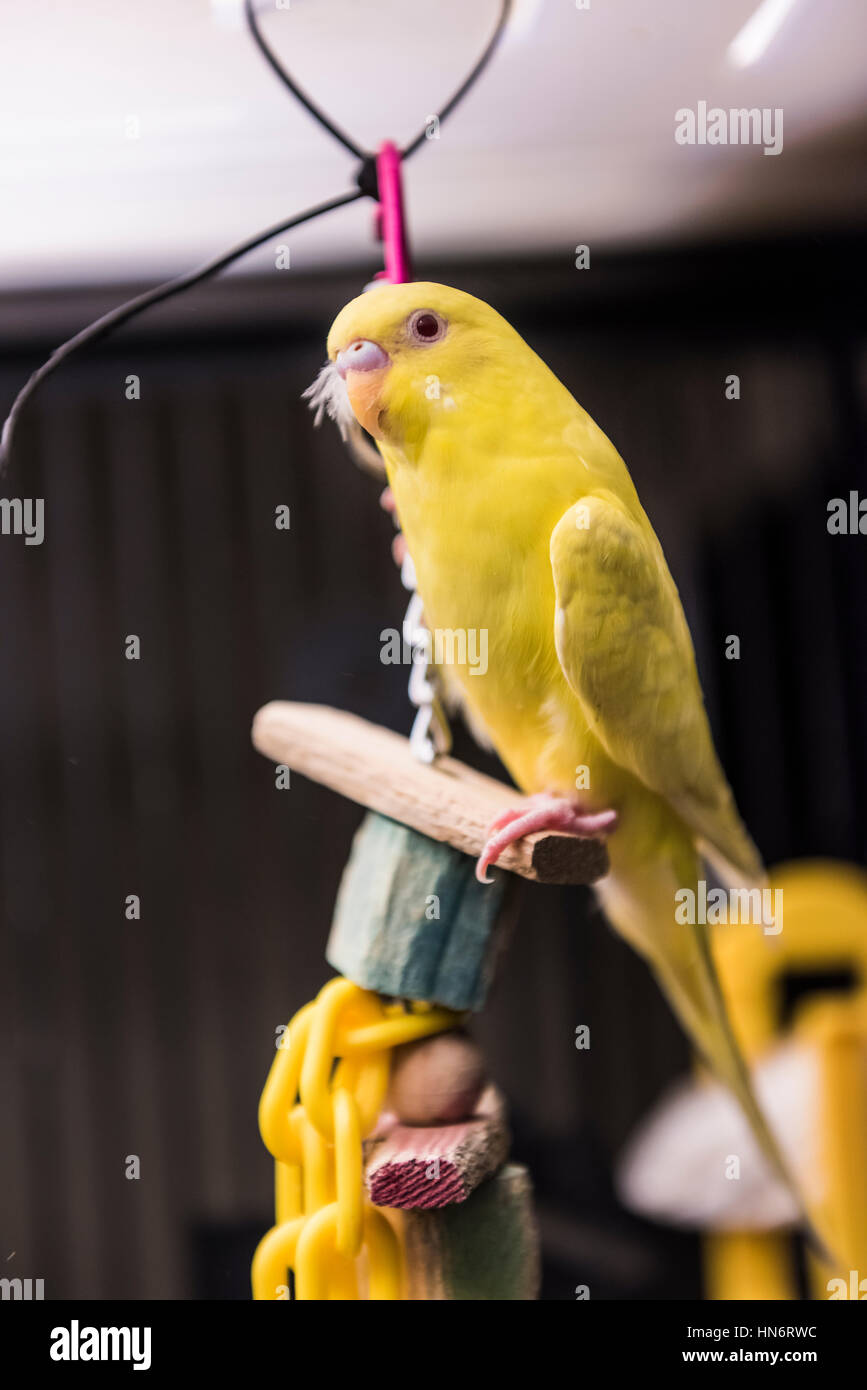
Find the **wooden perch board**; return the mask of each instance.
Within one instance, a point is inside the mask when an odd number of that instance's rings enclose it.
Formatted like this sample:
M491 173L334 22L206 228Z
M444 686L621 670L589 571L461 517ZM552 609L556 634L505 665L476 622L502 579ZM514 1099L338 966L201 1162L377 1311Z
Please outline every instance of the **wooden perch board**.
M252 737L256 749L276 764L283 764L362 805L476 858L481 852L491 820L522 799L516 790L451 758L442 756L432 766L421 763L411 755L407 738L351 714L325 706L275 701L263 707L254 718ZM500 857L499 866L531 880L550 883L584 884L594 882L608 871L608 856L603 842L544 831L509 846Z

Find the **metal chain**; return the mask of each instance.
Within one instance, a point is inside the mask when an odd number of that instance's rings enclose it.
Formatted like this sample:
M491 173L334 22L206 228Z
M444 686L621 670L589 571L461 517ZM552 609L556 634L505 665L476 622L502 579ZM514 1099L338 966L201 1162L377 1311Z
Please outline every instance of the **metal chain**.
M411 557L407 551L401 569L401 583L412 594L402 624L403 641L412 651L412 664L408 687L409 699L417 711L410 734L410 751L417 760L430 764L439 755L449 753L452 743L451 734L443 704L441 679L433 660L432 633L424 622L422 598L417 592L415 568Z

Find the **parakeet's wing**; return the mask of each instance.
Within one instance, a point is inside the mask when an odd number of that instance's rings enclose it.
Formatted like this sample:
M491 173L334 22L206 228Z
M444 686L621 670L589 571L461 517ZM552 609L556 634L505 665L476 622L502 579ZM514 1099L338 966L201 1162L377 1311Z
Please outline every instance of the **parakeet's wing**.
M762 877L761 861L737 813L734 800L715 753L696 668L692 642L675 585L649 520L638 521L612 492L583 496L561 519L552 533L550 550L556 594L555 641L560 664L592 728L610 757L667 800L692 830L708 858L727 876L756 881Z

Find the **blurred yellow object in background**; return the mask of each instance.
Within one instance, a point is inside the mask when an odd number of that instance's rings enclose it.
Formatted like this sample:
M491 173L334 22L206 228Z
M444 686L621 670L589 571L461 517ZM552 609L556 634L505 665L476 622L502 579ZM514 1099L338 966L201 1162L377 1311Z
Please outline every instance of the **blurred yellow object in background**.
M811 1184L835 1242L836 1254L847 1262L846 1270L830 1269L811 1255L807 1264L810 1295L827 1299L834 1289L833 1278L842 1278L849 1288L851 1272L867 1276L867 874L852 866L831 861L803 861L782 866L771 873L772 888L782 890L783 931L778 935L766 937L749 924L731 924L717 928L712 941L736 1036L751 1064L785 1034L815 1047L820 1060L820 1105L814 1121L818 1136L817 1171ZM712 1299L792 1299L798 1296L797 1276L786 1235L745 1232L709 1236L705 1248L706 1295Z

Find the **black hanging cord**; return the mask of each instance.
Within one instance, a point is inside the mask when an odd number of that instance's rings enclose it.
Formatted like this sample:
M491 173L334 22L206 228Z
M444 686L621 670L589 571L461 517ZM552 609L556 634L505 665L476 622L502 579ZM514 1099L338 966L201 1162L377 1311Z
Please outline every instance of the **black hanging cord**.
M284 68L264 38L259 28L254 7L253 0L244 0L245 15L250 32L262 54L275 73L298 101L313 117L322 126L341 144L360 161L365 160L365 152L354 143L307 95Z
M474 67L460 86L438 112L438 118L440 125L448 117L475 83L489 63L504 33L511 9L512 0L502 0L500 12L495 28L487 45ZM419 133L402 151L402 158L407 160L426 140L427 125Z
M365 196L360 189L320 204L287 220L270 227L201 266L193 270L144 292L109 311L81 330L55 350L45 362L33 373L16 397L4 424L0 438L0 477L4 473L9 460L14 431L21 411L44 380L77 350L100 339L144 310L183 292L219 272L235 261L271 238L335 209L356 201Z
M378 198L375 155L365 153L320 110L289 75L265 41L259 29L252 0L245 0L245 13L250 31L265 59L295 97L325 130L361 162L357 175L357 189L311 208L254 236L196 269L146 291L103 315L58 347L31 376L16 397L0 433L0 478L7 469L16 425L22 410L42 383L77 350L101 338L153 305L180 294L221 271L238 259L271 238L335 209L367 196ZM441 123L474 84L489 61L504 31L513 0L501 0L500 12L495 29L483 53L465 80L439 112L438 118ZM406 159L421 146L426 136L426 126L401 153Z
M257 45L274 72L314 119L349 151L362 161L368 161L373 157L364 153L303 91L292 76L280 62L262 34L255 11L255 0L244 0L245 13L249 29ZM491 37L476 64L455 92L436 114L441 125L474 84L489 62L503 34L511 10L512 0L501 0L499 15ZM407 159L420 148L426 138L427 125L419 133L402 151L402 158Z

